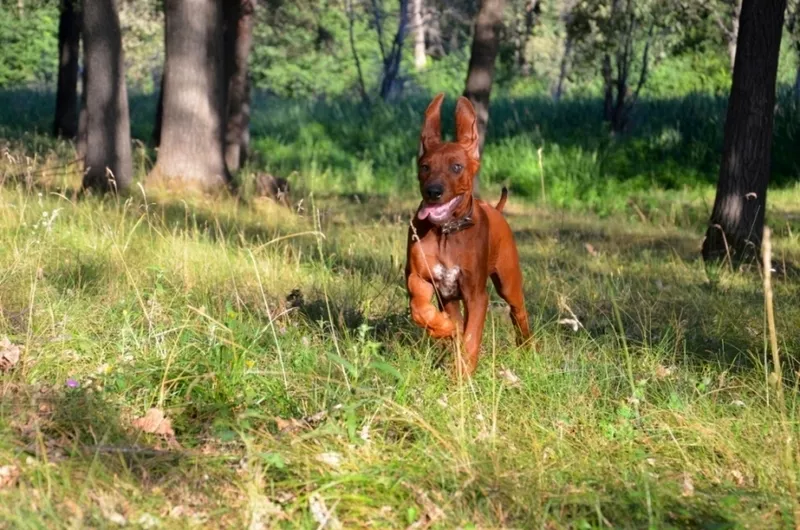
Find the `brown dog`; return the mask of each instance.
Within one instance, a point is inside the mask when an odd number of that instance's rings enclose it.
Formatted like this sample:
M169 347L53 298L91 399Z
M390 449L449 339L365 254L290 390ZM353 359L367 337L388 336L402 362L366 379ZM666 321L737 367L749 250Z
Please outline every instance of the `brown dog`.
M511 229L501 212L508 194L505 187L498 205L494 207L473 197L473 179L480 166L479 141L475 111L468 99L460 97L456 107L456 142L441 142L440 110L444 94L439 94L426 110L421 136L418 158L418 178L423 199L409 230L407 253L406 276L412 319L435 338L454 337L463 332L464 356L456 369L469 376L476 368L488 304L487 281L490 277L499 295L510 305L512 320L517 330L518 345L530 337L524 301L519 257ZM462 299L465 307L466 324L460 311ZM438 300L439 309L431 302L435 294Z

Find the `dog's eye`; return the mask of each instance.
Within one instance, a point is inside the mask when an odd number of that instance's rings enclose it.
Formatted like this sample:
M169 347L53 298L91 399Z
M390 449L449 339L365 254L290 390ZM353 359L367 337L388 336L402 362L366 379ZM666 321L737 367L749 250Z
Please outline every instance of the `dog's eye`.
M426 164L422 164L419 169L421 173L426 173L430 171L430 166Z
M459 173L462 171L463 167L462 165L458 164L454 164L452 165L451 166L451 171L454 173Z

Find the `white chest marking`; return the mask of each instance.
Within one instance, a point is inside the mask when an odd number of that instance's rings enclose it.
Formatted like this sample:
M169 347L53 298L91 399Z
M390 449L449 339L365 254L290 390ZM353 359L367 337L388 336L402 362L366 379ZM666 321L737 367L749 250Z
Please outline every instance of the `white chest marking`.
M449 269L445 268L442 264L436 264L432 269L433 274L434 284L442 298L451 298L458 294L459 289L458 284L458 279L460 272L460 268L456 266Z

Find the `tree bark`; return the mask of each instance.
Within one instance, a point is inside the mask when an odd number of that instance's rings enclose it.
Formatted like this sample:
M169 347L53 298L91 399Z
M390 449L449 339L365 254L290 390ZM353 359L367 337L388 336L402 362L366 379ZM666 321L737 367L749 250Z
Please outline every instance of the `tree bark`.
M503 29L504 0L483 0L475 22L473 39L464 95L470 100L474 107L478 118L479 147L482 154L489 117L489 104L495 68L495 63L499 48L500 35Z
M152 136L152 140L155 147L159 147L161 140L161 132L163 121L163 109L164 101L163 103L164 87L164 73L162 72L158 96L155 118Z
M425 41L425 30L423 12L423 0L412 0L413 17L412 24L415 32L414 49L414 61L416 70L421 70L425 68L427 60Z
M80 18L75 4L76 0L62 0L60 13L58 39L59 43L59 63L55 115L53 130L55 136L66 138L73 138L77 135L78 123L78 99L77 88L79 69L80 37Z
M224 154L227 103L223 59L224 51L222 2L215 0L165 0L166 36L166 55L163 88L163 117L156 165L148 176L148 183L169 188L191 189L203 192L217 191L231 186L231 179L225 163Z
M564 49L561 59L559 69L559 74L555 90L553 96L555 102L559 102L563 95L564 87L564 83L566 79L573 42L571 35L565 36Z
M777 70L786 0L744 0L741 12L736 58L725 126L723 153L715 202L710 222L702 248L702 256L706 262L719 261L728 258L735 264L757 257L760 250L771 165L771 151Z
M237 172L246 160L249 143L250 94L248 80L248 59L251 48L255 6L255 0L229 0L225 5L224 11L225 21L225 57L227 96L227 121L225 137L225 159L229 172Z
M84 89L86 96L86 134L84 187L102 191L118 192L128 189L132 178L132 164L129 114L120 26L116 3L112 0L84 0L83 11L83 21L86 85Z

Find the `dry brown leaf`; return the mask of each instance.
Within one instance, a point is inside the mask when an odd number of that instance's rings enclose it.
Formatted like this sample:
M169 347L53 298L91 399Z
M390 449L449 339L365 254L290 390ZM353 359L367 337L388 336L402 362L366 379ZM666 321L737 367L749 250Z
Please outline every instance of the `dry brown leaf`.
M695 490L694 485L691 477L689 473L684 473L683 478L682 485L681 490L682 488L682 497L693 497Z
M155 408L151 408L144 416L133 421L132 426L146 433L159 435L174 441L175 435L171 425L171 420L167 418L162 410Z
M274 418L277 427L280 432L284 434L297 434L307 429L309 427L306 423L295 418L284 419L279 417Z
M15 485L19 476L20 472L19 468L15 465L5 465L0 467L0 491L4 489L9 488Z
M418 487L408 482L402 482L406 487L414 493L418 504L422 506L423 512L419 519L408 527L407 530L415 530L424 528L428 528L437 522L445 518L445 514L443 510L433 502L425 491Z
M662 365L658 365L655 374L658 379L664 379L668 377L673 374L674 370L672 367L666 367Z
M505 382L512 388L518 388L521 386L521 382L520 378L509 369L503 367L498 373Z
M737 485L741 487L745 485L746 481L744 476L743 473L736 469L732 470L731 469L731 474L735 481Z
M588 253L593 257L597 257L599 254L595 248L589 243L585 243L585 248Z
M8 337L3 337L0 341L0 372L7 372L19 362L21 348L17 345L11 343Z

